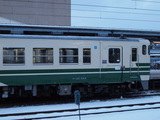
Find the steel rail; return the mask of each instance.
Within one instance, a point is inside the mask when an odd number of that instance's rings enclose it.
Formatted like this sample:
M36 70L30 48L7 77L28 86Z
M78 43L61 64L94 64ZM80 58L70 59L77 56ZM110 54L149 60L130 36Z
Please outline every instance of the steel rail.
M54 113L69 112L77 111L80 109L64 109L62 110L57 110L43 111L33 112L17 113L1 114L0 113L0 117L16 116L28 115L41 114ZM134 104L118 105L110 106L94 107L82 108L79 110L92 110L96 109L109 108L120 107L118 108L122 107L126 107L139 106L149 105L160 104L160 102L151 102L149 103L140 103ZM124 110L112 111L102 112L92 113L80 114L82 115L97 114L109 113L116 112L132 111L134 110L134 109L129 109L131 110ZM136 109L135 110L151 109L155 109L158 108L156 109L160 108L160 107L152 107L148 108L144 108ZM74 114L72 115L61 115L64 117L75 116L79 114ZM53 118L59 117L61 116L50 116ZM36 119L41 119L39 118L33 118ZM22 119L18 119L16 120L20 120ZM29 117L28 120L30 119Z
M150 107L146 108L141 108L133 109L119 110L112 111L100 112L86 113L81 114L82 116L89 115L102 114L112 113L119 112L135 111L140 110L154 109L160 109L160 107ZM64 117L68 117L79 116L79 114L71 114L69 115L62 115L56 116L42 117L29 118L19 119L14 119L17 120L30 120L43 119L56 118Z

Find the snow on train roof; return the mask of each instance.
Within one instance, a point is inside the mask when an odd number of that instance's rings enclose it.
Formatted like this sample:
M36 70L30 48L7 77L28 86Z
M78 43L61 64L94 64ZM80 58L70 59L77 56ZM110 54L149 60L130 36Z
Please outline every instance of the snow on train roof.
M132 41L139 42L141 40L146 40L147 42L147 39L141 38L128 38L112 37L99 37L95 36L97 37L91 36L55 36L39 35L0 35L0 38L16 38L31 39L57 39L62 40L60 39L65 40L94 40L109 41Z

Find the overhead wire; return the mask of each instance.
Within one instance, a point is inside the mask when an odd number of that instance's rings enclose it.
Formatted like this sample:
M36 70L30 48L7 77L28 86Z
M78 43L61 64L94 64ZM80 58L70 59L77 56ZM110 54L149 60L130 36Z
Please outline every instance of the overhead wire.
M89 7L96 8L94 7L98 8L96 7L101 8L108 8L123 9L137 10L146 11L155 11L160 12L160 9L149 9L139 8L131 7L133 8L129 7L123 7L113 6L103 5L99 5L89 4L91 5L87 4L75 4L71 3L71 4L63 2L54 2L44 1L46 2L42 1L39 1L38 3L47 3L51 5L55 5L57 4L58 5L59 4L69 6L74 6L78 7L76 6L85 7ZM23 1L21 2L26 2L37 3L38 2L33 1ZM16 6L20 7L25 7L26 4L22 5L21 3L21 5L17 5ZM133 0L131 1L143 2L145 1L143 0L144 1L141 0ZM55 8L58 9L64 9L64 10L67 8ZM41 7L35 6L35 8L43 8ZM47 9L52 9L52 7L51 6ZM11 0L4 0L7 1L13 1ZM12 6L14 6L16 5L14 3ZM149 2L150 1L146 1L144 2ZM14 1L18 1L20 0L16 0ZM3 6L5 6L4 4Z
M131 7L133 8L129 7L123 7L113 6L105 5L107 6L103 5L95 5L81 4L72 4L70 5L77 6L89 7L93 7L106 8L112 8L121 9L134 10L147 11L151 11L160 12L160 9L151 9L139 8Z
M159 1L146 0L133 0L131 1L141 2L145 2L156 3L160 3Z
M109 5L111 6L107 5L102 5L88 4L80 4L76 3L78 4L73 3L69 4L71 3L63 2L58 2L44 1L38 1L38 3L48 3L50 5L57 5L55 4L59 5L58 4L69 6L74 6L78 7L76 6L85 7L89 7L96 8L94 7L98 8L96 7L101 8L110 8L114 9L112 8L117 9L127 9L134 10L149 11L155 11L160 12L160 9L149 9L139 8L131 7L133 8L129 7L123 7L115 6ZM37 1L31 1L25 0L27 1L21 1L22 2L28 3L27 2L33 3L37 3ZM131 0L133 1L142 2L142 0ZM4 0L2 1L12 1L13 3L13 0ZM151 1L145 1L143 0L143 2L153 2ZM24 7L27 5L25 4L20 7ZM38 6L35 6L36 9L37 7L40 8ZM14 0L14 1L18 1L20 0ZM15 4L11 5L14 6L14 5ZM160 3L159 1L158 3ZM61 9L63 9L62 7Z
M70 9L76 11L80 11L84 12L82 11L86 12L86 11L90 12L94 12L101 13L99 12L106 13L118 13L129 14L133 14L146 15L151 15L155 16L160 15L160 14L156 13L148 13L144 12L146 13L138 12L122 12L118 11L104 10L96 10L86 9L88 10L82 9Z
M146 11L150 12L149 11L153 13L141 12L135 12L117 11L105 10L107 11L103 10L96 10L92 9L94 10L89 9L91 10L86 9L88 10L84 9L82 10L80 9L73 9L72 7L72 10L82 11L97 12L97 13L99 12L100 14L103 13L103 12L108 13L127 14L131 14L129 15L133 14L144 15L148 15L159 16L160 14L159 15L160 10L158 9L148 9L133 7L132 8L128 7L124 7L110 6L100 5L96 5L80 4L71 4L75 6L85 7L96 8L94 7L99 8L109 8L128 10L137 11L135 10L140 11ZM149 22L153 22L151 23L155 22L158 23L156 22L160 22L159 20L155 20L141 19L126 18L122 18L108 17L103 17L100 15L98 16L100 17L90 16L71 16L73 17L86 18L101 19L107 19L118 20L133 21ZM154 13L157 12L159 13Z
M106 5L96 5L90 4L92 5L86 4L76 4L70 3L72 4L64 3L52 3L52 4L56 5L57 4L69 5L73 7L71 7L72 12L75 11L84 12L88 11L89 12L96 12L100 14L102 13L107 13L128 14L147 15L158 16L160 15L160 13L159 15L160 10L158 9L149 9L129 7L110 6ZM101 17L103 16L99 15L99 17L93 16L85 16L83 13L83 16L73 15L70 16L76 18L81 18L85 19L83 18L89 19L87 18L98 19L107 19L118 20L133 21L154 22L160 22L159 20L153 20L139 19L123 18L106 17ZM96 8L108 8L124 10L126 11L117 11L105 10L95 9ZM54 16L61 17L70 17L68 14L68 16L66 15L56 15ZM71 9L65 8L57 8L55 9L64 10L69 10ZM48 2L40 1L40 3L46 3L50 4L51 2ZM154 13L140 12L137 11L146 11L150 12L149 11ZM129 12L125 10L133 10L136 12ZM77 9L77 8L75 9L74 7L83 7L83 9L81 8ZM138 2L142 0L133 0L131 1L135 1ZM152 2L157 2L155 1L149 1ZM48 9L53 9L49 7ZM159 12L157 13L155 13L155 12ZM94 9L90 9L91 8L92 8ZM21 7L23 7L22 5ZM85 6L85 10L84 8ZM32 14L31 12L30 14Z
M159 24L160 21L158 20L150 20L138 19L134 19L124 18L120 18L106 17L96 17L82 16L73 16L72 17L80 18L84 18L88 19L86 18L95 19L104 19L109 20L109 19L113 20L117 20L130 21L135 21L148 22L157 23L158 22Z

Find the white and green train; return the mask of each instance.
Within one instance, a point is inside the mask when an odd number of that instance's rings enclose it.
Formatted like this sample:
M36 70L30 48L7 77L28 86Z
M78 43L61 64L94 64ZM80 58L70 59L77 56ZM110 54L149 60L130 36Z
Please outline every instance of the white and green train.
M139 38L128 38L100 37L93 37L71 36L53 36L19 35L1 35L0 38L0 94L2 98L15 97L37 96L41 96L72 95L75 89L81 90L82 95L86 96L96 94L103 94L105 95L118 93L120 90L120 88L124 90L135 89L139 89L142 84L143 89L148 89L148 81L149 79L150 65L149 46L150 44L148 40Z

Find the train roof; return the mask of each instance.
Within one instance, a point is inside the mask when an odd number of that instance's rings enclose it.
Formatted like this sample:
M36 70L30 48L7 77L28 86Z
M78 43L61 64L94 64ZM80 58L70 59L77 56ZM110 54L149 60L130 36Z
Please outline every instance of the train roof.
M93 36L56 36L40 35L5 35L1 34L0 37L1 38L13 38L28 39L52 39L67 40L89 40L104 41L129 41L127 42L131 41L138 42L141 40L145 40L146 42L148 41L149 43L149 40L142 38L132 38L116 37L99 37L95 36L97 37Z
M160 49L151 49L150 52L150 56L152 56L159 57L160 55Z
M152 49L151 48L150 53L160 53L160 49Z

